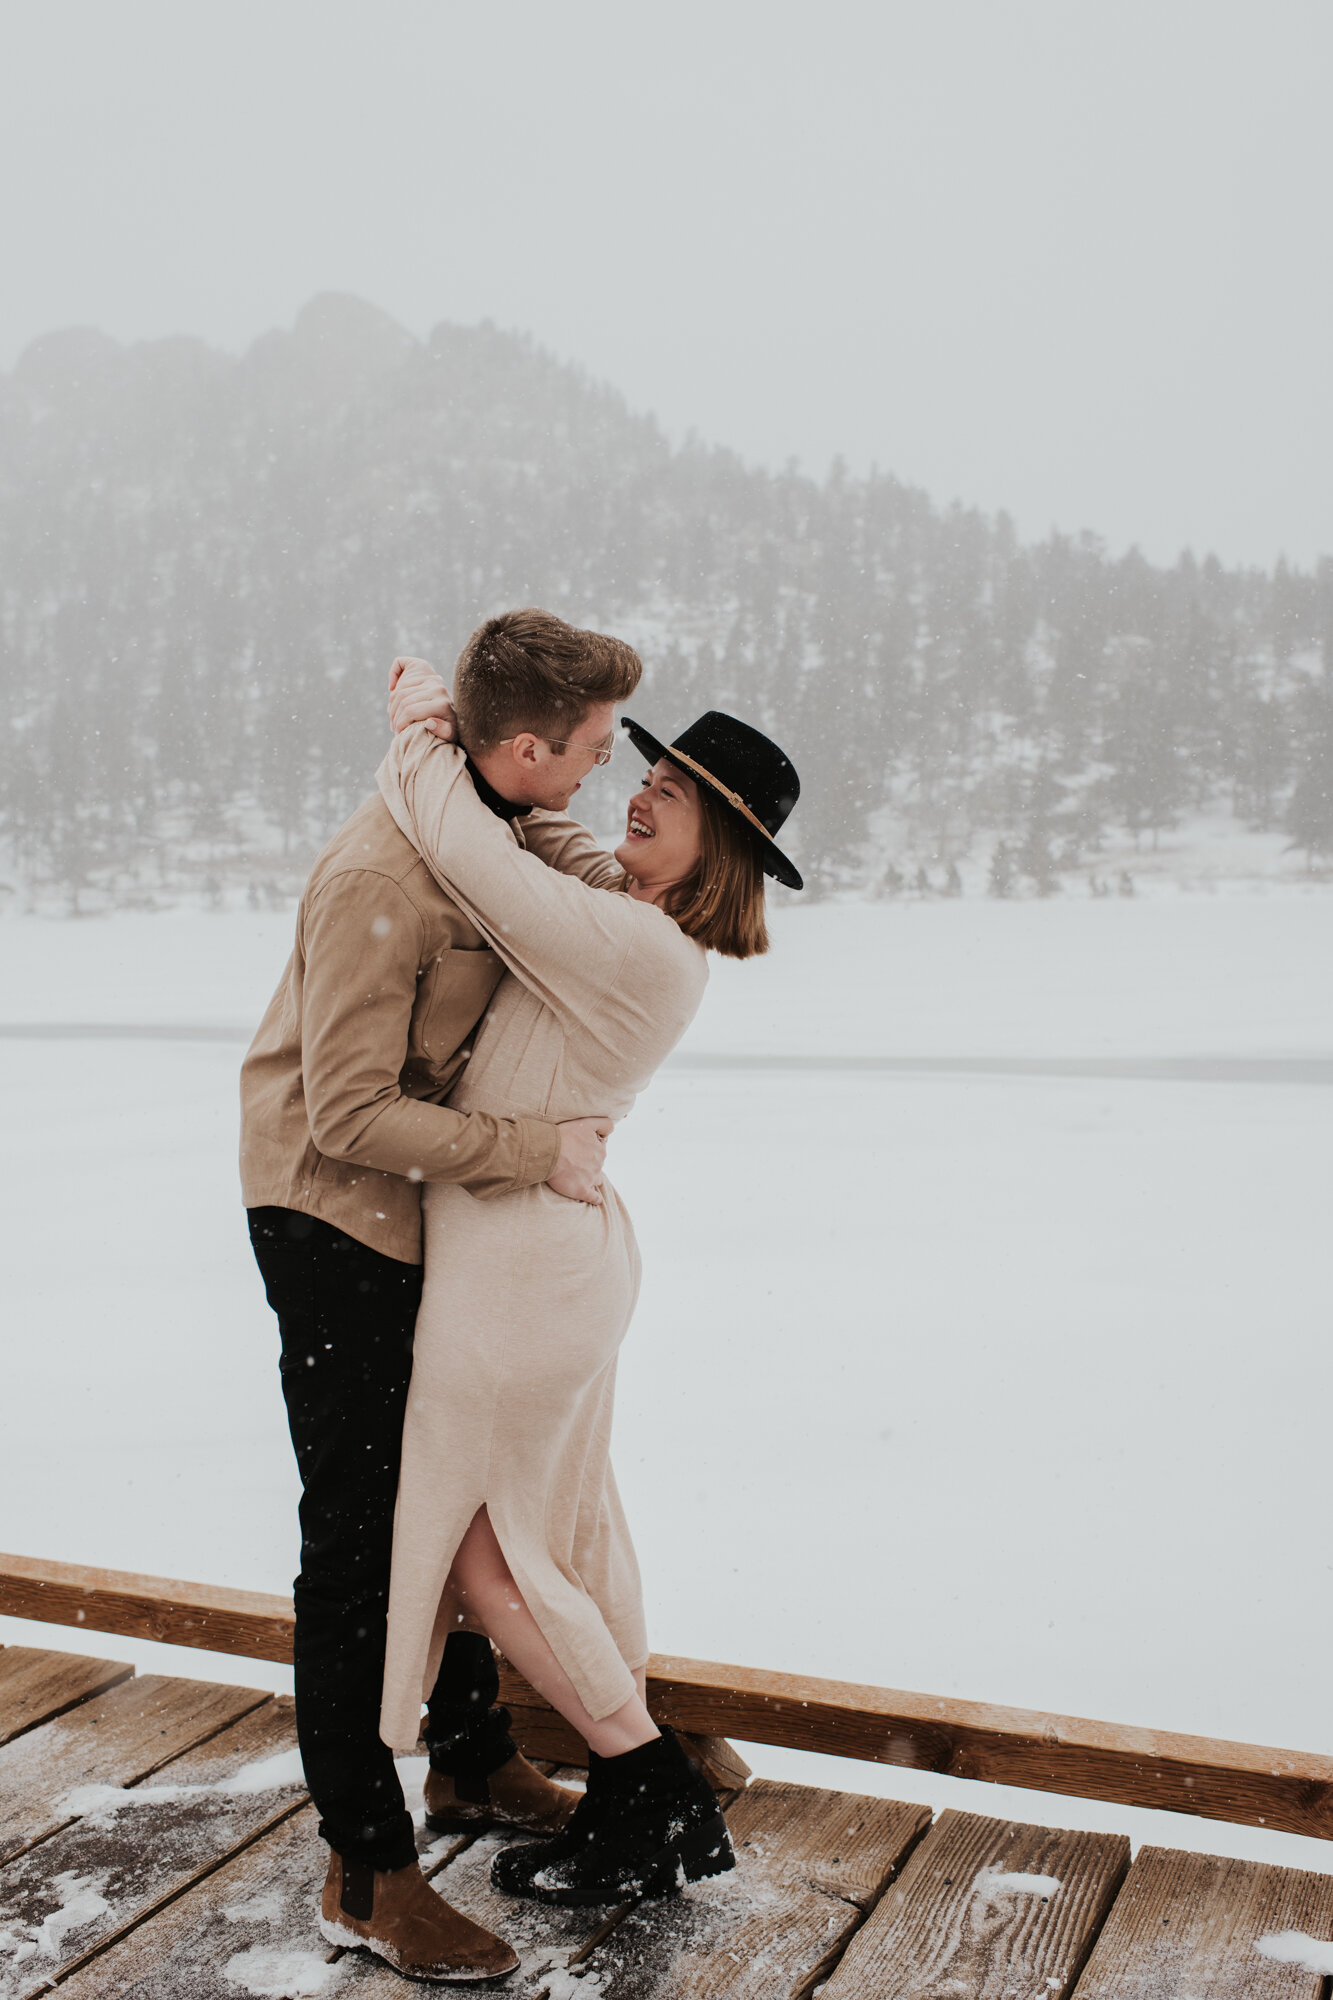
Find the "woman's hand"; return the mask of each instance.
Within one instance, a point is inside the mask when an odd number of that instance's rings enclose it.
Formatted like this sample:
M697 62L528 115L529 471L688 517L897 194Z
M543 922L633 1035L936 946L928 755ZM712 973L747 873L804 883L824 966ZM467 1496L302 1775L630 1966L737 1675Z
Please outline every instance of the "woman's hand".
M389 681L388 713L394 733L400 733L417 722L425 722L431 733L445 741L456 741L455 713L446 685L428 662L412 657L398 657L392 665Z

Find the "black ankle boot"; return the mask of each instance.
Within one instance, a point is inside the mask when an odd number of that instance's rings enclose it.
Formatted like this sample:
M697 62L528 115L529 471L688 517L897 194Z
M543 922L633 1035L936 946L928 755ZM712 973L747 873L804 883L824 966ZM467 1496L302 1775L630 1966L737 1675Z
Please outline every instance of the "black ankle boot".
M493 1860L490 1879L498 1890L566 1908L674 1894L682 1884L725 1872L735 1865L726 1825L711 1786L685 1755L669 1726L658 1739L609 1759L590 1754L587 1790L564 1831L548 1842L503 1849Z

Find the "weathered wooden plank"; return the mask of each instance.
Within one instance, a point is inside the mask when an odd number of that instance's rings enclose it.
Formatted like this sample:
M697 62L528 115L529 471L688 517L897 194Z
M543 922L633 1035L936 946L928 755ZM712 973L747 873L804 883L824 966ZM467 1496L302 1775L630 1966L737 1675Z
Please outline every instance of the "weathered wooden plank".
M531 1698L532 1690L503 1662L501 1668L501 1698L511 1714L510 1732L519 1748L533 1761L552 1761L586 1770L587 1746L576 1730L553 1707L509 1700L516 1688ZM684 1746L719 1793L728 1794L743 1790L752 1777L751 1767L725 1738L680 1731Z
M648 1668L648 1697L653 1716L687 1732L824 1752L1008 1785L1177 1811L1333 1838L1333 1757L1294 1752L701 1661L654 1655ZM569 1758L577 1738L521 1677L507 1666L501 1674L501 1696L516 1718L517 1740L532 1754Z
M572 1964L584 1964L593 1946L619 1914L609 1909L562 1910L499 1894L490 1884L490 1866L495 1854L507 1842L490 1834L462 1848L433 1880L433 1886L453 1905L508 1942L520 1958L520 1968L506 1981L503 1991L517 2000L535 2000L555 1986L561 1994L577 1993L566 1970Z
M354 1992L360 2000L400 2000L412 1989L380 1960L364 1950L332 1951L318 1930L317 1917L328 1852L316 1835L317 1815L311 1807L290 1818L59 1985L62 2000L184 2000L234 2000L247 1992L298 1995ZM473 1844L433 1879L435 1888L475 1920L503 1933L521 1955L522 1968L503 1983L510 2000L536 2000L601 1925L599 1913L554 1911L496 1896L489 1886L489 1865L500 1841L491 1836ZM426 1864L463 1844L438 1842L422 1857Z
M0 1553L0 1614L58 1624L71 1624L122 1635L287 1663L292 1659L293 1607L290 1598Z
M1076 2000L1228 2000L1319 2000L1325 1975L1333 1972L1333 1876L1145 1846L1139 1852L1076 1989Z
M247 1991L316 1995L349 1987L353 1981L341 1968L335 1981L330 1949L316 1928L317 1905L327 1863L327 1850L317 1836L318 1814L307 1806L76 1971L56 1989L64 2000L115 2000L133 1990L136 2000L232 2000ZM410 1990L399 1981L397 2000Z
M133 1679L18 1738L0 1750L0 1862L5 1862L58 1830L76 1816L63 1802L74 1789L94 1784L134 1785L192 1746L203 1742L273 1697L260 1691L153 1675Z
M715 1790L725 1797L745 1789L753 1774L750 1766L726 1739L680 1731L678 1737L690 1758L696 1763Z
M12 1646L0 1649L0 1746L41 1724L133 1677L134 1667L130 1664L36 1648Z
M144 1918L213 1867L305 1803L291 1700L285 1698L265 1704L205 1743L166 1764L146 1783L128 1790L96 1785L70 1798L81 1814L71 1825L0 1869L0 2000L30 2000L56 1978Z
M636 1906L596 1946L587 1959L590 1982L602 2000L788 2000L806 1995L843 1950L848 1940L930 1821L929 1807L756 1780L727 1814L737 1855L736 1872L694 1886L676 1898Z
M1070 1994L1130 1864L1126 1837L1062 1831L946 1811L914 1852L901 1874L853 1940L821 1994L821 2000L865 2000L892 1993L894 2000L1005 2000L1013 1994L1041 1994L1059 2000Z
M576 1730L552 1707L538 1699L532 1688L505 1664L501 1669L500 1699L511 1715L511 1734L521 1750L533 1761L544 1760L586 1769L587 1746ZM521 1691L521 1698L515 1698L515 1689Z
M654 1715L688 1731L826 1752L1014 1786L1175 1811L1333 1838L1333 1757L1171 1734L1134 1727L656 1655L648 1674L649 1704Z
M647 1690L652 1713L687 1733L814 1750L1014 1786L1176 1811L1333 1839L1333 1757L1182 1735L1058 1715L667 1656L652 1657ZM291 1658L292 1612L287 1598L0 1556L0 1612L285 1661ZM532 1755L574 1759L573 1742L532 1689L515 1676L506 1685Z

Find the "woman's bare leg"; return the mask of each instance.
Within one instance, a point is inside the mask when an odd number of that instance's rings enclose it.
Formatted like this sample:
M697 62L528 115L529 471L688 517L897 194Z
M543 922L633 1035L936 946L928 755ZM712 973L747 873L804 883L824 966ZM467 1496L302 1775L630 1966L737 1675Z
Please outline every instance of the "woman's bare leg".
M643 1669L635 1677L639 1691L611 1715L595 1721L583 1705L525 1603L503 1555L484 1506L475 1515L454 1558L449 1581L461 1609L471 1614L528 1682L564 1716L599 1756L612 1757L656 1738L660 1733L645 1708Z

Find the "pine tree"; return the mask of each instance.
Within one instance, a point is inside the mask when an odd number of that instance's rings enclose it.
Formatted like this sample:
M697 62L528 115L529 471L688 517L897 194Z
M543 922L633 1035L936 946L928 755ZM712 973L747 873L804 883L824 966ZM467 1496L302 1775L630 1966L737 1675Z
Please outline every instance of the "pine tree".
M1306 855L1307 866L1312 868L1316 859L1333 856L1333 700L1328 680L1310 689L1303 705L1306 723L1300 733L1302 746L1297 759L1298 774L1286 815L1286 829L1291 836L1292 846Z
M1012 896L1016 877L1016 871L1012 854L1006 842L1002 841L995 846L988 871L987 894L998 899L1006 899Z
M1333 679L1333 563L1266 574L1186 559L1164 570L1135 553L1115 559L1090 535L1021 545L1010 521L932 502L887 475L769 473L693 440L678 449L612 392L495 327L440 327L422 344L356 300L323 299L236 362L187 340L128 347L82 332L39 341L0 386L0 859L24 881L62 885L67 900L132 894L150 857L168 888L258 868L268 896L295 886L315 845L370 788L384 736L383 673L395 651L422 652L445 668L482 615L533 601L639 643L648 673L630 713L670 733L710 706L730 707L774 733L801 770L803 796L784 837L816 892L891 883L889 853L992 854L990 893L1014 894L1016 866L1046 886L1113 822L1148 836L1216 796L1261 825L1282 822L1310 861L1327 854L1327 687ZM621 760L584 792L601 826L624 805Z

